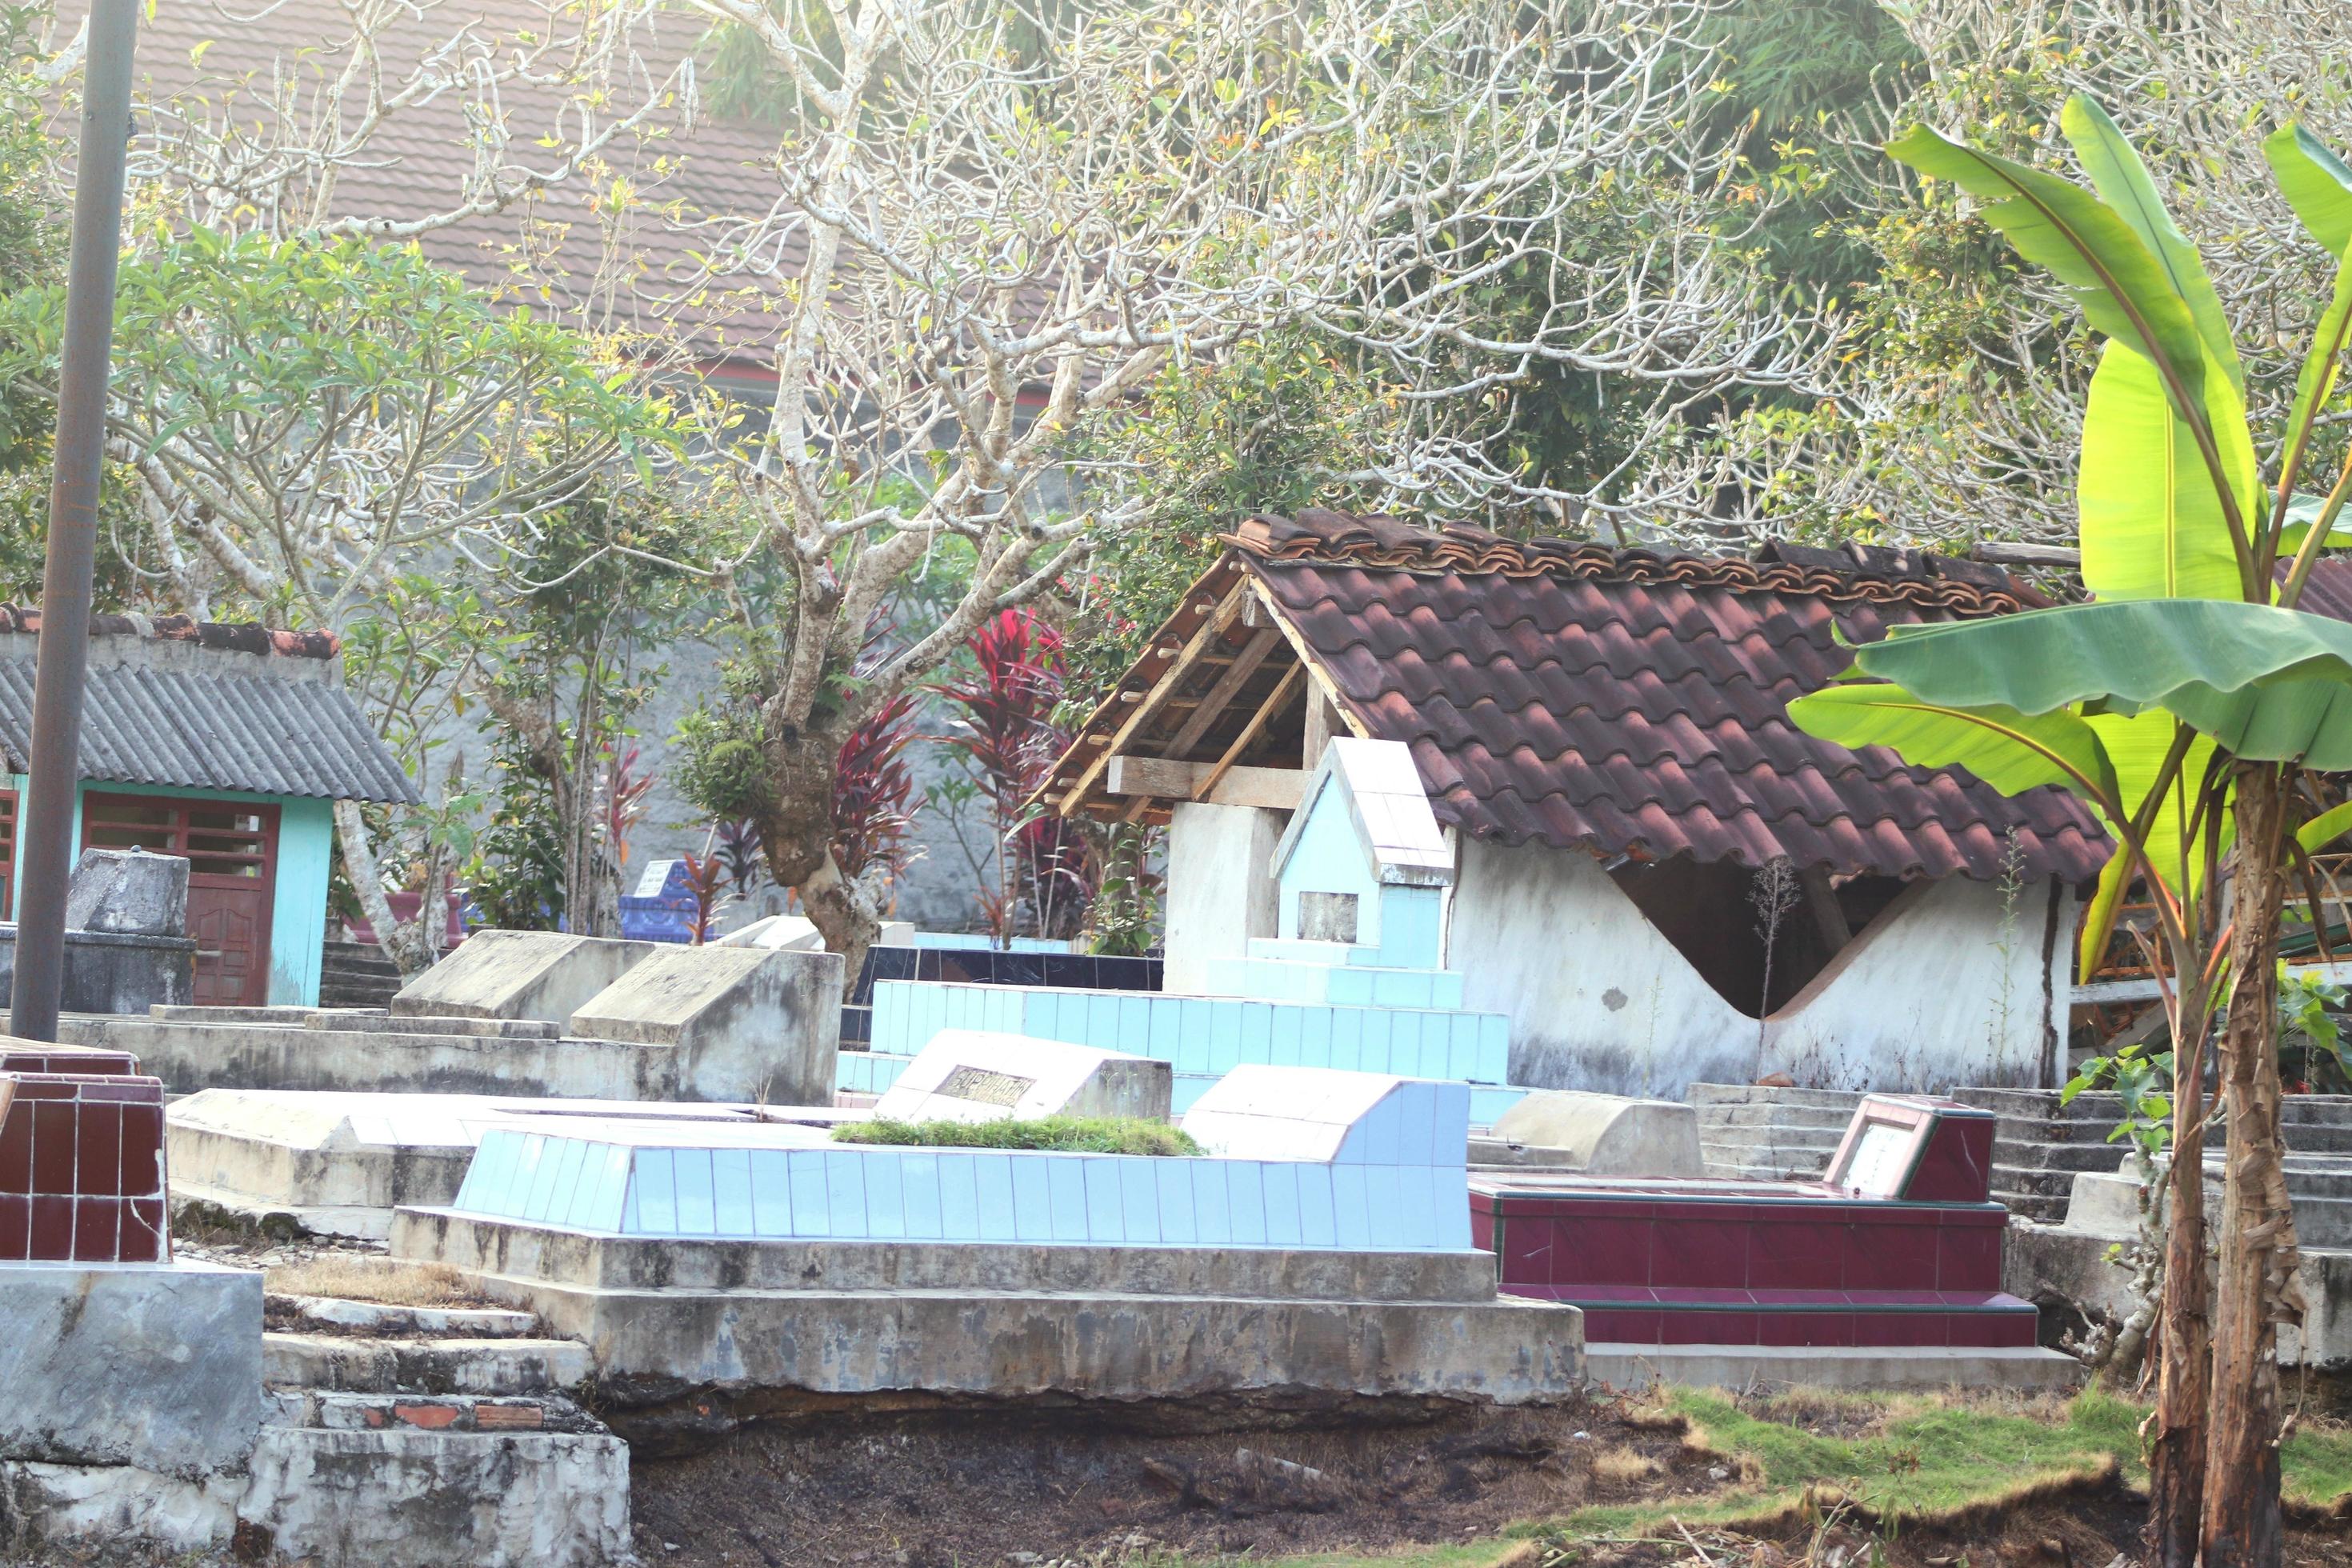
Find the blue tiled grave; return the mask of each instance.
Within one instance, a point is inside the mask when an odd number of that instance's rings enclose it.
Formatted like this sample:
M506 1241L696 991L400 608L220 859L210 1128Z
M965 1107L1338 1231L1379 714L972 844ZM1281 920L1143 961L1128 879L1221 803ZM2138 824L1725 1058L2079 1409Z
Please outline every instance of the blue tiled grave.
M611 1237L756 1241L845 1240L1376 1251L1458 1251L1470 1247L1466 1174L1468 1086L1297 1068L1242 1067L1207 1091L1183 1124L1213 1154L1189 1158L845 1145L809 1127L575 1118L558 1130L509 1124L487 1129L451 1210L460 1215Z
M1175 1068L1175 1109L1187 1111L1219 1077L1244 1064L1316 1067L1458 1080L1471 1087L1473 1123L1488 1124L1525 1093L1507 1084L1508 1019L1462 1009L1463 974L1441 966L1443 902L1452 879L1451 858L1404 746L1349 738L1330 743L1274 858L1280 895L1279 935L1252 942L1247 956L1211 961L1211 995L877 981L868 1053L844 1053L836 1087L856 1093L882 1093L911 1058L942 1029L970 1027L1159 1058Z

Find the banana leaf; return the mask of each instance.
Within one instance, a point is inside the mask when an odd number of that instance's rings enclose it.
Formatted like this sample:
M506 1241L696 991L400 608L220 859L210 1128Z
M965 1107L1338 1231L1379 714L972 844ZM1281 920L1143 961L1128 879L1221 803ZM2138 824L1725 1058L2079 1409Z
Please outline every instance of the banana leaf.
M1795 725L1807 733L1852 748L1885 745L1908 764L1926 767L1961 766L2007 795L2050 784L2066 789L2104 810L2103 802L2118 798L2116 774L2096 731L2077 715L2064 710L2029 714L1998 705L1955 707L1929 702L1896 685L1845 683L1832 685L1790 702L1788 710Z
M2068 100L2061 110L2061 128L2075 150L2097 195L2139 237L2162 266L2175 293L2188 308L2208 355L2242 400L2244 377L2223 307L2196 250L2174 221L2140 158L2103 107L2079 92Z
M2091 384L2077 473L2083 581L2103 601L2165 597L2242 598L2243 584L2225 511L2208 465L2166 393L2155 365L2126 343L2110 340ZM2238 518L2256 514L2257 464L2240 396L2226 375L2207 377L2207 403L2213 405L2212 431L2231 482Z
M1930 176L1951 181L1988 204L1980 216L2005 235L2022 257L2048 269L2074 293L2092 326L2147 356L2158 367L2177 407L2203 417L2204 346L2189 306L2177 294L2163 265L2121 216L2094 195L2057 176L1952 140L1919 125L1886 144L1888 154Z
M2322 771L2352 771L2352 625L2274 606L2208 599L2145 599L2065 606L1981 620L1894 628L1886 639L1859 647L1851 679L1866 676L1892 682L1925 702L1953 709L1995 709L2029 715L2048 714L2083 703L2123 714L2161 706L2246 761L2294 761Z

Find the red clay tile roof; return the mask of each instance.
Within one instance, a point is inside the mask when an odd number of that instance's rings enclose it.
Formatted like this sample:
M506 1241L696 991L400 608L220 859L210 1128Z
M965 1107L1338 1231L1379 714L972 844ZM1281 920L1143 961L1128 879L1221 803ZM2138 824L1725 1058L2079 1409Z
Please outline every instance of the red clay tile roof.
M675 110L664 110L644 138L618 140L604 152L603 179L574 175L532 201L429 233L419 243L432 259L533 308L577 310L593 303L617 326L646 329L677 318L704 358L739 361L764 374L777 318L730 290L752 287L750 276L726 279L699 304L672 306L713 241L666 217L766 213L780 195L778 177L761 163L778 154L774 130L705 109L689 130ZM263 120L272 71L280 68L311 87L348 59L354 24L341 0L161 0L140 18L134 104L138 153L146 150L158 106L177 100L197 111ZM339 173L330 216L418 219L458 206L480 129L467 122L463 95L452 91L390 113L367 141L365 155ZM423 55L472 24L480 38L507 40L524 28L562 39L579 21L556 0L440 0L397 13L379 41L388 80L397 81ZM562 96L551 88L514 81L499 95L515 139L512 162L539 169L562 155L535 142L558 124ZM619 286L609 299L586 298L604 258L604 238L593 205L612 177L625 178L646 200L618 225ZM659 79L703 42L709 24L689 12L662 13L635 38L650 75ZM58 45L71 37L87 10L87 0L59 0L53 32ZM536 260L526 280L515 269L526 251Z
M278 631L255 624L202 622L184 615L149 616L94 613L89 619L92 636L130 636L190 642L210 648L331 660L340 653L340 638L327 630ZM43 618L38 608L0 603L0 635L37 635Z
M2056 788L2008 798L1961 771L1907 768L1881 747L1852 752L1795 731L1785 703L1824 684L1849 663L1835 640L1873 641L1892 624L2005 613L2045 601L2000 569L1896 551L1819 551L1775 545L1755 559L1703 557L1553 541L1521 543L1464 526L1426 532L1393 520L1312 511L1251 520L1210 578L1238 566L1251 574L1365 732L1410 745L1440 819L1475 837L1659 859L1680 854L1759 865L1780 857L1840 874L2000 879L2012 835L2020 874L2082 882L2097 875L2108 843L2088 809ZM1119 710L1115 695L1070 756L1099 754L1087 742ZM1181 641L1206 598L1198 592L1171 627ZM1154 651L1138 669L1168 668Z

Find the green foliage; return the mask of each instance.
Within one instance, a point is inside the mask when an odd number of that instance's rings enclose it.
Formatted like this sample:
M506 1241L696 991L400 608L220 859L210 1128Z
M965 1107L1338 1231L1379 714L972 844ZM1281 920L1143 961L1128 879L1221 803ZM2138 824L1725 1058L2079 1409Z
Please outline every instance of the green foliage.
M2314 1092L2342 1093L2352 1088L2352 1058L2347 1058L2340 1023L2347 1001L2347 988L2303 973L2283 963L2279 966L2278 1002L2282 1076L2288 1082L2299 1082Z
M2148 1160L2158 1158L2170 1144L2172 1135L2174 1054L2168 1049L2159 1049L2145 1045L2129 1045L2110 1055L2089 1058L2061 1089L2061 1105L2070 1104L2083 1092L2108 1088L2120 1097L2123 1115L2106 1139L2111 1143L2128 1141Z
M673 765L674 781L682 796L714 820L733 821L758 815L768 804L772 791L770 773L762 750L757 717L740 708L703 705L682 719L677 735L681 759Z
M915 1122L884 1120L837 1124L831 1134L836 1142L910 1146L1025 1150L1171 1157L1201 1155L1203 1152L1192 1138L1168 1123L1139 1119L1056 1116L1027 1121L1010 1120L968 1123L947 1121Z

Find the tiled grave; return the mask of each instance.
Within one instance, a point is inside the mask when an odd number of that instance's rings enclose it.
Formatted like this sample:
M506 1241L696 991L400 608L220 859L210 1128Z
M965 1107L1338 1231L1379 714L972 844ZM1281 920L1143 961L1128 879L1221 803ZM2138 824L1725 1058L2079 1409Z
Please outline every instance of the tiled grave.
M119 1072L82 1074L13 1069L0 1079L0 1262L156 1263L170 1259L163 1162L163 1099L161 1082L152 1078ZM52 1060L56 1053L11 1052Z
M857 983L844 1002L841 1037L846 1049L868 1046L872 1043L872 1004L875 984L883 981L913 981L1122 991L1160 991L1164 965L1159 957L1101 955L1057 951L884 944L869 949Z
M944 1031L934 1038L873 1108L875 1118L907 1121L1033 1120L1050 1116L1117 1117L1165 1121L1171 1115L1171 1074L1168 1063L1057 1042L962 1031Z
M457 1198L445 1208L401 1208L393 1224L394 1255L451 1263L599 1350L600 1372L843 1392L894 1387L1005 1394L1055 1389L1102 1397L1168 1396L1253 1386L1544 1398L1572 1387L1579 1353L1576 1313L1496 1296L1491 1262L1471 1247L1465 1179L1468 1087L1372 1074L1245 1066L1207 1092L1184 1123L1214 1154L1196 1158L842 1145L806 1127L581 1119L561 1129L488 1128Z
M199 1205L207 1218L322 1235L382 1239L388 1232L395 1205L447 1204L457 1194L484 1128L505 1123L545 1126L568 1118L656 1115L667 1119L751 1121L787 1116L829 1124L852 1113L738 1104L668 1104L456 1094L353 1093L207 1089L171 1104L165 1120L175 1207Z
M1165 1059L1175 1068L1175 1109L1186 1111L1220 1076L1243 1064L1303 1066L1459 1080L1471 1086L1473 1124L1488 1125L1526 1091L1507 1086L1508 1019L1462 1009L1463 975L1442 966L1442 910L1453 864L1404 746L1345 738L1330 743L1275 856L1280 895L1279 935L1251 942L1249 956L1211 961L1211 996L1065 987L877 980L869 1054L843 1056L837 1087L856 1093L882 1093L911 1057L942 1028L971 1028L1055 1039Z
M1472 1174L1472 1224L1476 1243L1495 1252L1503 1289L1581 1305L1589 1341L1615 1346L1826 1347L1867 1351L1922 1347L2015 1352L2034 1358L2038 1315L2031 1304L2000 1291L2005 1210L1988 1196L1994 1117L1948 1101L1872 1095L1863 1100L1825 1181L1810 1183L1610 1178L1485 1169Z

